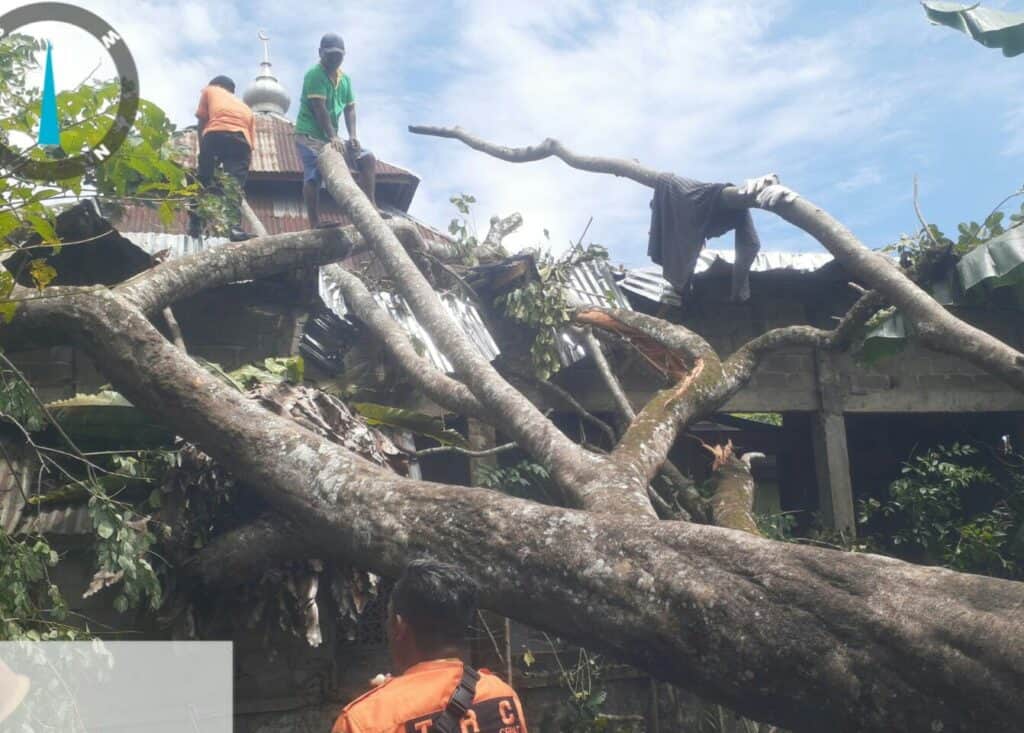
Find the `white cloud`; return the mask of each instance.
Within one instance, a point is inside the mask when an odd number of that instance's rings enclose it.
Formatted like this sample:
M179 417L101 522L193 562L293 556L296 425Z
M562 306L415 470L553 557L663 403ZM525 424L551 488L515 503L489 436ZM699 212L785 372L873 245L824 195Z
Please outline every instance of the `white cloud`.
M827 33L805 38L777 37L790 9L785 2L695 2L654 8L644 4L622 3L611 6L577 0L552 13L538 5L478 3L465 7L451 61L459 70L417 116L424 123L458 124L487 139L506 145L526 145L554 136L579 153L638 158L645 165L707 180L745 177L773 170L796 177L821 164L808 152L817 146L872 136L891 117L894 93L868 85L841 35ZM614 247L618 259L640 261L646 249L649 191L630 182L574 171L557 162L516 166L494 161L451 141L424 139L418 144L430 173L416 207L425 219L439 221L448 217L447 194L461 190L474 192L480 200L481 217L514 209L523 212L527 224L517 241L522 245L537 242L541 228L549 228L557 245L575 239L591 214L596 219L589 235Z
M595 216L588 238L611 246L616 260L645 261L650 192L633 182L571 170L556 160L514 166L489 158L454 141L411 136L407 124L458 124L489 140L508 145L527 145L552 135L580 153L636 158L648 166L706 180L737 180L771 170L847 222L879 223L914 175L938 157L935 138L922 139L922 125L942 125L940 103L968 106L1000 95L1014 101L1024 70L947 29L928 29L918 5L875 1L851 11L783 0L699 0L661 3L570 0L558 3L451 0L443 4L393 0L374 3L184 2L165 0L90 0L89 7L104 16L125 37L137 60L144 95L164 107L178 124L191 124L197 93L211 76L226 72L243 90L256 71L262 53L255 34L260 27L270 32L273 67L293 97L293 120L302 74L316 59L316 44L325 30L343 34L349 51L344 67L353 77L358 100L360 139L383 159L412 169L423 178L412 213L443 228L454 212L447 197L460 191L476 194L479 228L495 213L523 212L527 227L510 243L521 246L539 242L546 227L559 247L577 238L591 215ZM1005 125L1007 154L1024 154L1024 108L1007 101L1005 117L991 116L994 131ZM763 215L757 219L767 248L806 248L812 244L789 227ZM886 213L864 197L886 195ZM885 153L899 148L899 164ZM0 0L0 12L17 3Z
M840 181L836 184L836 188L845 193L856 191L866 187L876 185L882 182L883 178L877 166L871 165L860 167L850 176Z

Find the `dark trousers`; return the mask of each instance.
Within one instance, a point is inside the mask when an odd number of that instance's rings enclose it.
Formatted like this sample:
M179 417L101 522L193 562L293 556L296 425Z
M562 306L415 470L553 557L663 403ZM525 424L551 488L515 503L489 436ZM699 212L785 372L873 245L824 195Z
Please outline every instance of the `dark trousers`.
M197 178L205 189L214 193L223 193L214 183L214 172L219 164L225 172L236 180L244 196L244 186L248 176L251 160L252 151L243 134L239 132L219 131L211 131L202 135L199 148ZM202 225L196 212L190 211L190 229L196 230ZM240 220L240 213L236 222Z
M241 132L212 131L203 135L201 140L198 161L198 180L207 188L213 179L214 170L218 164L222 165L226 173L232 176L243 190L248 174L251 161L251 148Z

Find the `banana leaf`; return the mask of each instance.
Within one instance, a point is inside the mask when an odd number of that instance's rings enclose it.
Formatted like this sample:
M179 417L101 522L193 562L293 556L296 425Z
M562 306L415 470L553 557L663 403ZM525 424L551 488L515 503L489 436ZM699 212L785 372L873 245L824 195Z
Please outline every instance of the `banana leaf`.
M399 408L373 403L360 402L350 404L366 421L370 425L380 425L410 431L416 434L433 439L442 444L466 448L468 444L465 438L456 431L445 427L441 419L416 412Z
M47 408L64 431L78 444L108 448L120 447L143 448L155 447L172 443L175 436L173 431L152 419L117 392L109 390L90 395L79 394L72 398L49 403Z
M934 24L946 26L965 33L983 46L1001 49L1005 57L1014 57L1024 52L1024 13L1012 12L980 7L980 3L969 4L946 2L929 2L922 2L927 17Z

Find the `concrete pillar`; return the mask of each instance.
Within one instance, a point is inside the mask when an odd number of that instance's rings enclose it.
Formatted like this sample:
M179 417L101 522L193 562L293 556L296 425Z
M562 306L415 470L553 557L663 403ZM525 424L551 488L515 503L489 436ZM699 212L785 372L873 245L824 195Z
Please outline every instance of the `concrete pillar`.
M821 409L812 418L812 440L818 489L819 505L824 525L843 532L850 537L854 537L856 525L845 421L843 414L844 392L838 368L833 354L816 351L816 367Z
M855 516L845 421L843 415L829 412L817 412L812 419L812 439L820 510L825 526L840 530L850 537L855 536Z
M494 428L473 418L467 418L468 441L472 450L478 451L494 448L496 437ZM498 465L497 454L489 456L470 458L469 462L470 482L472 486L481 486L480 466L496 467Z

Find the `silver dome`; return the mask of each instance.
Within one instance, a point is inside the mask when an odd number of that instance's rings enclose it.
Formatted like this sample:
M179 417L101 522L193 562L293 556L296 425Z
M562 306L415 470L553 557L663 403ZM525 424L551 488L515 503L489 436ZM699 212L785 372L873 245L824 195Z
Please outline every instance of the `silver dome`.
M243 99L248 106L255 112L272 112L284 115L290 106L290 96L284 87L273 74L269 62L264 62L261 66L260 72L244 92Z
M261 63L259 73L243 94L243 101L255 112L266 112L284 115L290 106L290 96L284 87L273 73L269 57L268 37L262 30L258 35L264 46L264 59Z

